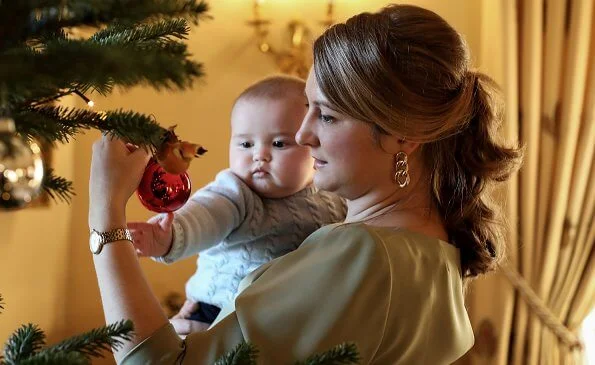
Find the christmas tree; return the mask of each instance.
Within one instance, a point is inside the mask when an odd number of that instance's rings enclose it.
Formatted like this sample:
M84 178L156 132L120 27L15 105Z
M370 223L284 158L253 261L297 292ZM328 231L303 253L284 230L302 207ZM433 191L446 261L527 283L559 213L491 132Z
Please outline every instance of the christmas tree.
M68 201L74 192L71 183L41 164L39 143L51 145L68 142L80 131L95 129L155 152L157 158L178 141L172 128L164 128L150 116L127 110L100 112L89 109L68 108L57 104L64 96L76 95L92 106L90 94L97 93L105 97L117 88L128 88L139 85L150 86L157 89L184 90L203 74L201 64L191 60L184 40L190 31L189 24L197 24L206 14L208 7L203 1L191 0L0 0L0 208L15 208L24 206L43 189L53 198ZM27 323L16 330L8 340L0 357L0 365L19 364L90 364L92 357L102 356L106 350L115 349L133 336L133 324L129 321L121 321L68 339L45 349L45 334L37 325ZM357 350L353 344L341 344L327 352L312 356L297 365L349 364L358 362ZM215 364L255 364L257 349L250 344L242 343L220 359ZM195 144L182 144L182 150L200 154L205 151ZM188 166L178 164L168 166L177 171ZM88 37L77 36L90 30L96 31ZM0 295L0 311L4 304Z
M71 183L40 163L40 145L66 143L81 130L94 129L122 138L128 142L155 151L173 134L150 116L127 110L99 112L91 108L81 109L59 106L56 102L68 95L77 95L92 105L89 94L109 95L115 88L128 88L139 85L148 86L158 89L183 90L191 86L194 80L202 75L202 65L191 59L184 40L189 32L189 23L196 24L205 17L208 7L203 1L193 0L22 0L14 1L0 0L0 208L16 208L24 206L43 189L52 197L68 201L74 192ZM92 33L87 30L97 31L86 38L77 34Z
M157 89L183 90L191 86L194 80L202 75L202 66L191 59L184 41L189 32L189 23L195 24L206 16L207 6L203 1L191 0L0 0L0 208L21 208L43 189L52 197L68 201L73 192L71 183L41 164L39 143L50 145L69 142L73 136L84 130L95 129L123 139L133 144L155 150L172 137L172 132L147 115L125 110L98 112L91 109L67 108L56 104L63 97L75 94L91 104L88 94L97 93L106 96L117 88L128 88L139 85L148 85ZM132 336L133 324L129 321L122 321L71 338L44 350L45 333L34 324L24 325L13 333L5 345L0 364L89 364L91 357L100 356L103 350L117 347ZM97 31L89 37L76 36L90 31Z

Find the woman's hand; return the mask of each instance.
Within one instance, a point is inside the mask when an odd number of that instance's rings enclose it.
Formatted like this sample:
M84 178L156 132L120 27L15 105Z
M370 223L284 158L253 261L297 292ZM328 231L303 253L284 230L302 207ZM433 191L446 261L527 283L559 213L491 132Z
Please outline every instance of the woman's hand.
M125 208L128 200L139 184L150 156L144 149L133 147L114 137L104 136L94 143L89 186L89 228L101 231L126 227Z

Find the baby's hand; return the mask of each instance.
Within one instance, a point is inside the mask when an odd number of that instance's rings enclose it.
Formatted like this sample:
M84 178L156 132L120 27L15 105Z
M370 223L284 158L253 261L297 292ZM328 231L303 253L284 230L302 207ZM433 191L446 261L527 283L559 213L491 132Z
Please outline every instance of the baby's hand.
M128 228L131 232L133 237L133 243L139 256L144 256L161 257L168 253L171 247L173 238L173 213L170 212L165 215L161 215L151 219L147 222L134 222L128 223Z
M171 318L174 319L186 319L190 317L198 308L199 304L190 300L186 299L182 307L178 313Z
M187 319L198 309L199 304L190 300L186 300L183 305L179 312L170 319L170 322L174 327L178 335L183 336L187 335L193 332L202 332L208 330L209 324L201 322Z
M179 318L175 319L173 318L168 321L173 325L175 330L177 334L183 338L187 335L194 332L204 332L209 328L209 324L197 321L186 319Z

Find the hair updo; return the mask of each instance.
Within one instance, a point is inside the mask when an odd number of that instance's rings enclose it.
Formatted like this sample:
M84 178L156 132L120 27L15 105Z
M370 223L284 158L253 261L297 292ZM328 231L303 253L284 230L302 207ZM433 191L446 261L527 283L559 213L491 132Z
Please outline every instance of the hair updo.
M444 220L450 241L460 249L462 270L467 278L492 270L500 255L504 227L500 222L499 212L489 204L487 187L493 183L505 181L519 164L522 153L519 148L502 146L496 141L503 108L496 85L488 76L471 70L469 52L463 37L442 18L433 12L416 6L406 5L391 5L376 13L365 13L354 16L344 23L331 26L314 44L314 72L321 91L339 111L354 118L371 123L377 131L396 135L411 141L422 143L421 152L429 172L432 197Z

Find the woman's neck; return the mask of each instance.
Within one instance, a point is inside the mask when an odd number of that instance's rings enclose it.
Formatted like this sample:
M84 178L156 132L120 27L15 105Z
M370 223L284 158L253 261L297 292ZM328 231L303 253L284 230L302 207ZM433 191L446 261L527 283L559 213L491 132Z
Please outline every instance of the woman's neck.
M345 223L360 222L373 226L392 227L405 229L436 237L446 241L449 239L442 219L437 208L431 199L431 195L427 193L422 193L418 188L416 192L411 192L404 195L393 189L392 193L377 195L367 194L357 199L346 202L348 210Z
M389 215L394 216L404 216L412 214L417 215L427 215L431 209L431 203L423 200L422 196L418 197L411 195L404 197L400 197L395 194L391 194L383 197L376 197L366 196L355 200L347 201L348 212L347 213L346 222L368 221Z

